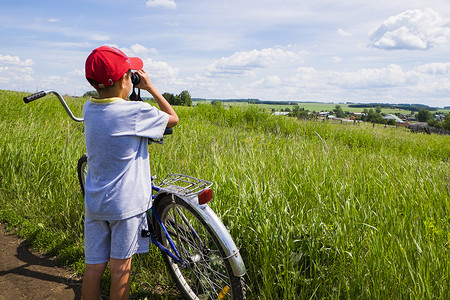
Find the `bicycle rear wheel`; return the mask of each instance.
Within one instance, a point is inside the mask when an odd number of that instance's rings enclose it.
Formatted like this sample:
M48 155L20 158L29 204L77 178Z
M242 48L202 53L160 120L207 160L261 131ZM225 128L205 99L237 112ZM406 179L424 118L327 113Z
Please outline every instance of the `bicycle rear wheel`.
M173 195L167 195L156 203L155 209L174 243L182 259L189 263L184 266L174 263L171 258L163 253L164 259L170 273L182 295L187 299L245 299L245 284L242 277L234 275L222 245L214 231L192 207L183 199ZM155 217L153 217L154 230L161 243L170 249L169 242Z
M85 183L87 171L87 157L86 155L82 155L78 161L77 168L78 178L80 186L83 195L84 197L85 191Z

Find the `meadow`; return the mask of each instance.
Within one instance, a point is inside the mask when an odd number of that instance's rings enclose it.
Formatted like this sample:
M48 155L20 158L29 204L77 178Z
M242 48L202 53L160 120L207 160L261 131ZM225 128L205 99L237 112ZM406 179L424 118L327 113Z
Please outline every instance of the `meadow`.
M362 113L365 108L355 107L350 107L350 105L346 103L308 102L299 102L295 104L299 106L299 107L312 112L318 112L327 111L332 112L338 104L342 109L343 111L353 113ZM291 104L265 104L258 104L258 107L267 109L268 110L284 111L284 110L288 109L292 111L295 105ZM401 114L410 115L411 111L406 109L390 108L382 108L382 114L394 114L398 113ZM245 106L249 104L246 102L237 102L227 101L223 103L228 106ZM437 113L442 113L446 114L450 113L450 108L438 108ZM192 101L195 105L199 103L209 103L212 101ZM377 107L373 106L372 109L374 109Z
M175 107L181 122L163 145L149 146L152 170L160 179L168 172L183 173L213 181L215 197L210 205L222 219L240 249L247 268L248 299L446 299L450 293L450 148L450 136L414 134L403 128L332 124L325 122L303 121L283 116L273 116L254 105L226 107L204 104L194 107ZM82 124L71 121L53 95L25 105L22 100L23 93L0 91L0 219L18 234L28 238L37 248L58 256L60 260L78 272L83 271L83 200L76 177L76 162L85 151ZM149 274L147 295L140 286L133 286L134 295L156 299L176 298L157 249L152 248L145 258L147 269L141 269L141 273ZM86 99L68 99L69 105L78 116ZM155 292L153 286L159 286L165 293Z

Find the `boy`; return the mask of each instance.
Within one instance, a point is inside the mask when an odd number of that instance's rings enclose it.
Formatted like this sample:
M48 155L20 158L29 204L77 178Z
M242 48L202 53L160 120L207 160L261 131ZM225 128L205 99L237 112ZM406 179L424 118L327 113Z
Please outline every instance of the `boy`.
M99 300L100 294L100 282L108 262L110 267L111 279L110 299L129 299L129 279L132 256L137 253L148 252L149 239L141 237L141 229L146 229L145 211L151 206L151 179L147 143L147 138L161 138L166 127L174 127L178 122L178 118L174 110L155 87L144 70L142 60L136 57L128 57L118 49L106 46L102 46L92 51L86 61L85 70L87 80L95 87L99 95L98 99L93 98L86 102L83 109L85 128L85 136L89 168L87 173L85 187L85 249L86 267L82 287L82 298ZM141 80L136 87L148 91L158 103L160 110L144 102L126 101L132 88L131 70L136 70Z

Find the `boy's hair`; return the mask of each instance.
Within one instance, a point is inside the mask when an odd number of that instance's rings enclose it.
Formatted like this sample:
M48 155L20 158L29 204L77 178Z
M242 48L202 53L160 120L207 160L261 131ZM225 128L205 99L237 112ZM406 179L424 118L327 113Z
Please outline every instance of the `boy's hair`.
M86 60L85 69L85 75L90 84L94 86L97 90L99 88L103 89L109 87L119 80L128 70L139 70L143 68L143 63L141 59L136 57L129 57L118 49L107 46L103 46L93 50Z

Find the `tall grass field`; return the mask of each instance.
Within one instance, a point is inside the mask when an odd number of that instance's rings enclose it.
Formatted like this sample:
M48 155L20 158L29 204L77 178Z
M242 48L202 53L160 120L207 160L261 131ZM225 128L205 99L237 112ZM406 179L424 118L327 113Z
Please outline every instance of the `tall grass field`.
M210 204L229 230L240 250L247 268L246 280L248 299L449 299L450 286L450 136L415 134L401 128L332 124L324 122L302 121L283 116L273 116L252 105L229 107L204 104L193 107L175 107L181 121L164 145L149 145L152 172L160 178L170 172L187 174L213 181L215 197ZM52 95L25 105L22 100L23 93L0 90L0 221L31 241L36 248L58 256L61 261L78 272L83 272L83 229L84 207L76 176L77 159L85 152L83 124L70 120L56 98ZM176 299L176 293L156 248L151 246L151 250L142 261L137 278L148 273L148 290L133 284L134 298L163 299ZM68 104L79 117L85 98L69 99Z

